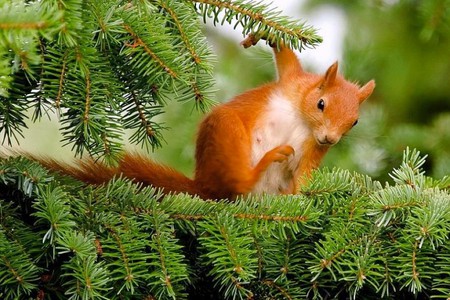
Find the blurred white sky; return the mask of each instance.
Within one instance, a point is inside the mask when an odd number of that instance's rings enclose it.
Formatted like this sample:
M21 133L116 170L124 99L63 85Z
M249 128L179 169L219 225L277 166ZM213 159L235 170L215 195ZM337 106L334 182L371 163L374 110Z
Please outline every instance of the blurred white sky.
M341 61L342 55L342 51L343 39L347 26L344 12L337 8L332 6L325 6L312 12L308 12L302 13L302 6L305 0L264 0L263 2L269 4L277 10L282 11L283 15L293 18L302 20L317 29L324 41L314 49L305 49L299 56L305 64L312 67L317 71L324 71L333 63L337 60ZM217 30L236 39L239 43L243 38L239 29L234 30L231 26L225 23L223 26L217 25Z

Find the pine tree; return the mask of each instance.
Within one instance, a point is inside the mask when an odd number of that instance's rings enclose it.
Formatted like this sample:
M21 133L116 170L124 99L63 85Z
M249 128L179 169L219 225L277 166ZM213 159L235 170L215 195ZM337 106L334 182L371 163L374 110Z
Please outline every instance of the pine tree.
M157 189L141 186L119 177L101 186L89 186L68 177L50 172L35 162L20 157L0 158L0 298L5 299L244 299L417 298L450 298L450 192L450 177L438 180L425 176L422 168L426 160L418 151L406 149L401 166L390 172L391 182L383 184L365 175L338 169L319 169L297 195L244 198L234 201L205 201L185 195L163 196ZM166 101L190 101L197 109L205 110L211 101L211 56L197 17L211 18L217 23L227 22L242 26L244 36L251 34L269 36L273 44L283 41L293 48L311 47L321 41L314 30L302 23L289 20L260 2L207 0L115 1L60 0L12 1L0 4L0 129L4 144L20 138L28 108L33 110L32 119L38 119L49 110L55 110L60 118L64 139L79 154L86 153L114 164L122 150L124 129L134 130L130 141L150 148L158 146L161 140L163 126L153 121L153 117L163 112Z

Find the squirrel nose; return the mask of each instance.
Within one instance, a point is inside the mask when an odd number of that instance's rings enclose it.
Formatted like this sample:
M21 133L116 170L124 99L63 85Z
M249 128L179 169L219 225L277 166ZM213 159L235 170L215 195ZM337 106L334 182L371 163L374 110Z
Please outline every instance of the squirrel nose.
M340 137L336 135L326 135L325 138L328 143L328 144L333 145L337 143L340 139Z
M339 136L330 134L328 134L319 139L319 143L323 145L333 145L339 142L340 138Z

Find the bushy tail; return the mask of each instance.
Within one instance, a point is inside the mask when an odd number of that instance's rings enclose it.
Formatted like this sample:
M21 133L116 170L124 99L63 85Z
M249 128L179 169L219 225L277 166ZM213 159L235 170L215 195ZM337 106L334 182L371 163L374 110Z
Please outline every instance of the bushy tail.
M119 173L121 173L125 176L143 184L163 188L164 193L187 193L193 195L197 195L203 198L204 196L201 190L195 186L194 181L187 177L185 175L170 167L156 163L150 159L138 154L130 154L126 153L120 163L119 168Z
M21 155L38 162L46 168L52 171L73 177L86 183L95 185L105 183L114 177L114 176L119 174L118 168L109 167L103 164L90 159L80 159L74 160L71 164L55 160L51 158L43 156L37 156L29 154L22 154Z
M157 163L142 155L126 153L121 160L118 167L110 167L102 163L90 159L81 159L77 160L72 164L64 163L50 158L37 156L27 153L17 153L21 155L38 162L48 169L64 174L68 175L89 184L101 184L107 182L115 176L121 175L125 177L134 180L133 181L163 189L163 193L186 193L203 197L201 190L196 188L194 181L177 171L169 167Z

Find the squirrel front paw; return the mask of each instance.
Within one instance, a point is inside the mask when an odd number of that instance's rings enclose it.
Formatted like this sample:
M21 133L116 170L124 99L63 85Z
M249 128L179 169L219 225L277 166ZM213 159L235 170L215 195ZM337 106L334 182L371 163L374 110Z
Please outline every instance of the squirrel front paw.
M281 162L285 161L290 157L288 156L294 155L295 151L293 147L289 145L281 145L269 151L269 153L273 153L273 157L272 157L274 162Z

